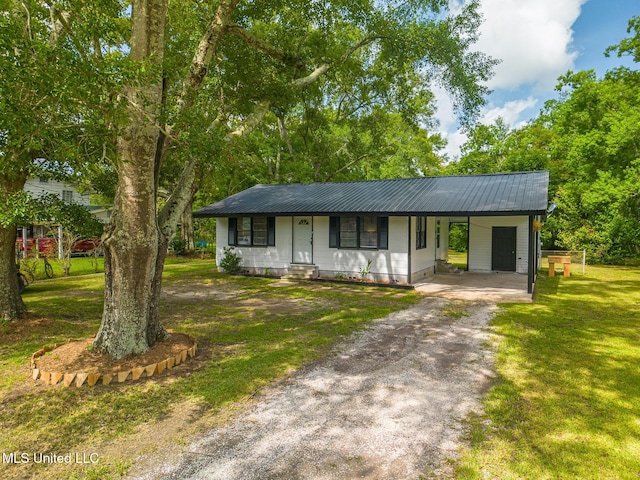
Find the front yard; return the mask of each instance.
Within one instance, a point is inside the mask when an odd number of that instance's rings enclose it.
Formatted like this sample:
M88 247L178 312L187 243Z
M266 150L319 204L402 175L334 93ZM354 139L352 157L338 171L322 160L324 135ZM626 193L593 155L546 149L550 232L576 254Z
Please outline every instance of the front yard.
M263 278L232 277L217 273L212 260L183 260L166 265L163 311L166 326L196 337L200 348L196 358L154 378L116 385L75 388L49 387L30 379L28 365L30 355L45 344L92 336L98 329L102 307L102 274L38 281L30 286L24 297L32 316L18 323L0 323L0 430L0 451L6 454L81 454L88 464L0 463L0 478L118 478L127 472L138 453L170 451L187 436L227 422L260 396L260 389L320 357L343 336L363 327L371 320L417 303L419 296L411 291L355 285L305 282L294 284ZM485 416L469 419L468 447L453 465L457 478L551 478L639 478L640 470L640 269L636 267L588 267L585 275L547 277L544 270L538 280L536 301L532 304L505 304L493 322L498 376L485 401Z
M414 304L420 297L411 291L362 286L321 283L286 284L275 279L234 277L216 273L213 260L193 260L173 263L166 266L163 311L166 327L189 334L197 339L199 348L196 358L175 368L171 373L136 382L115 385L74 388L50 387L30 379L28 365L30 355L39 348L71 338L85 338L97 333L102 309L103 276L99 274L39 281L30 285L24 297L32 316L26 321L0 325L0 397L3 407L0 413L0 452L28 453L31 462L19 464L0 463L0 477L7 480L36 476L40 478L117 478L126 471L137 453L173 447L183 436L222 422L244 408L249 400L258 397L260 389L318 357L343 336L363 327L371 320ZM79 453L88 463L37 464L32 460L35 453L64 455ZM91 458L100 460L92 465Z

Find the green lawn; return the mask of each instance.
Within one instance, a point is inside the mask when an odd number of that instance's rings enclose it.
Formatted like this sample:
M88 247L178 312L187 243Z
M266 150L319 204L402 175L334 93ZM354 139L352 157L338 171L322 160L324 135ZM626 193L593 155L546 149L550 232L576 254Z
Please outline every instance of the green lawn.
M195 336L200 351L194 360L203 366L191 374L160 375L151 379L116 385L75 388L41 386L30 380L29 356L42 346L74 338L85 338L97 333L102 310L103 276L99 274L36 281L28 287L23 297L33 317L25 321L0 324L0 452L81 452L106 440L119 437L124 439L142 424L153 425L166 419L174 405L189 402L197 406L198 417L222 414L255 394L259 389L318 357L343 336L363 327L371 320L417 303L419 296L411 291L355 285L307 282L280 285L276 279L230 276L218 273L212 260L171 259L167 264L164 277L165 296L161 307L166 327ZM0 464L0 478L117 478L137 451L134 444L126 456L103 454L99 466L76 465L58 468L32 464L18 465Z
M467 252L459 252L455 250L449 249L448 254L448 262L463 271L467 269Z
M640 269L628 267L601 267L589 266L586 275L573 275L569 278L540 276L537 286L537 301L528 305L505 305L493 322L497 338L497 365L499 379L485 402L486 416L472 420L471 445L457 465L457 477L467 479L493 478L500 479L640 479Z

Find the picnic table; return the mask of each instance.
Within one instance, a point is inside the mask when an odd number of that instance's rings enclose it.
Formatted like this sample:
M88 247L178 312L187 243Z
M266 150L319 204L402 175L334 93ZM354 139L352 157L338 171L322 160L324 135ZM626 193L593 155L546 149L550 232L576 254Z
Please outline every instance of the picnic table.
M564 268L564 277L570 277L571 256L548 256L549 270L549 277L555 277L555 264L562 264Z

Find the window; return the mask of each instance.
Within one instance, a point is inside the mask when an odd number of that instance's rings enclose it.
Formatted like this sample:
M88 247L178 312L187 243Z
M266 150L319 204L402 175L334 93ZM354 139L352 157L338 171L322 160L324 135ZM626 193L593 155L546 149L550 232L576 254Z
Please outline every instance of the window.
M235 217L229 218L228 231L228 245L239 246L275 246L275 217L255 217L245 216L243 217Z
M380 249L388 249L388 217L362 216L347 216L343 217L330 217L329 248Z
M62 199L64 202L69 204L72 203L73 199L73 191L65 190L63 190L62 193Z
M344 248L358 248L358 217L340 217L340 240L339 245Z
M256 217L253 219L252 230L252 241L253 245L266 246L267 244L267 217Z
M377 248L378 242L378 236L377 231L378 219L375 217L360 217L360 248Z
M427 247L427 217L416 217L416 250L423 249Z

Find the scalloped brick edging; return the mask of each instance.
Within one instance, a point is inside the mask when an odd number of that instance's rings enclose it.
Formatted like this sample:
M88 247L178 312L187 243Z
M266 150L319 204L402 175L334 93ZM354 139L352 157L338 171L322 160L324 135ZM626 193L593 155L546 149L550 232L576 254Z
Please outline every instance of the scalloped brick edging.
M66 387L73 385L80 387L85 383L90 386L96 385L100 379L103 385L107 385L112 382L118 383L122 383L130 379L133 381L137 380L143 376L148 377L161 373L165 370L169 370L190 358L195 357L197 346L197 342L192 337L193 345L173 356L169 357L162 361L144 366L134 367L126 370L100 373L73 372L69 373L51 372L43 371L38 368L36 363L36 359L48 352L52 351L69 342L58 343L51 346L44 346L39 350L32 354L30 364L32 371L32 377L35 381L39 378L47 384L54 385L61 383Z

